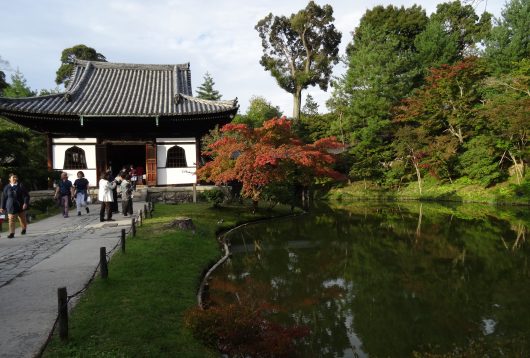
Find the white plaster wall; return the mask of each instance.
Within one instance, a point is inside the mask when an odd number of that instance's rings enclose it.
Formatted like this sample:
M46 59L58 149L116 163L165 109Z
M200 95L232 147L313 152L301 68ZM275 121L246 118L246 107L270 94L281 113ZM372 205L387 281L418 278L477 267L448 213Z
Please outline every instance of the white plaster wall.
M159 185L185 184L191 184L196 183L195 168L161 168L157 169L157 181Z
M77 144L77 138L62 138L60 139L54 139L54 142L64 140L63 142L73 143L78 147L84 150L87 164L87 169L82 169L85 175L85 177L89 182L90 186L97 186L96 159L96 149L95 144ZM53 144L53 170L63 170L65 155L65 151L73 146L74 144ZM69 178L73 183L77 177L78 169L65 170L68 174Z
M53 138L53 143L57 143L57 144L61 143L65 143L88 144L96 144L98 139L94 138Z
M188 184L196 183L196 178L195 174L196 166L196 146L194 138L157 138L157 182L159 185ZM174 144L184 149L188 168L166 168L167 152ZM165 142L173 142L171 143L163 143Z

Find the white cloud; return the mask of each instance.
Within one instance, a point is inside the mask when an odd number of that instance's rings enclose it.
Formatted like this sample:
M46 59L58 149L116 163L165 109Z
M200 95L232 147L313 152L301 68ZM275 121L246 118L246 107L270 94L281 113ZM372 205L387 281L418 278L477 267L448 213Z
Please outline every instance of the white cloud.
M92 47L107 57L108 61L117 62L170 64L191 62L193 89L202 83L205 72L210 72L224 100L238 97L244 112L252 95L261 95L280 107L287 116L292 113L292 96L280 88L272 77L260 66L261 44L254 25L270 12L276 15L290 15L306 6L306 0L227 0L223 1L201 0L194 2L179 0L101 0L87 1L56 0L42 1L19 0L3 2L2 9L4 14L0 26L0 56L23 73L32 89L54 88L55 72L59 66L60 55L63 49L82 43ZM341 54L351 39L351 33L366 10L381 3L390 5L390 1L367 0L361 4L350 0L318 1L320 5L330 2L334 9L335 25L342 33ZM320 104L320 111L326 110L324 103L330 94L310 87L305 94L310 93ZM432 0L421 3L429 13L435 10L437 1ZM409 6L413 4L412 0L395 0L393 4ZM345 70L337 64L334 74L338 75ZM501 4L497 8L488 10L499 16ZM483 6L476 11L483 11Z

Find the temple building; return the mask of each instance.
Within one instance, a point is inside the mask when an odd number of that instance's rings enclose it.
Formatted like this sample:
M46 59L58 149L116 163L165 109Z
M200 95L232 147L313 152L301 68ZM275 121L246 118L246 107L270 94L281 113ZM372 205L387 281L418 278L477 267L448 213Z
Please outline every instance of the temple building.
M237 99L228 101L211 101L192 97L190 64L162 65L128 64L82 61L78 60L70 81L64 93L28 98L0 98L0 115L13 122L45 134L47 138L48 169L53 170L65 170L73 180L81 169L91 184L95 186L101 173L110 167L115 174L124 166L143 167L147 185L170 185L191 184L196 182L195 169L200 160L200 138L217 125L221 126L230 122L238 111Z

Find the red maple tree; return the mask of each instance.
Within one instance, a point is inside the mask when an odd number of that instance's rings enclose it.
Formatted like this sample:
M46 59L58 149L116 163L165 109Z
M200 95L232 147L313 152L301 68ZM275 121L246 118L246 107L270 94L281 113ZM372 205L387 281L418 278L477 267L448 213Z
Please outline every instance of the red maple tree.
M258 128L251 128L244 124L228 124L221 128L221 138L209 145L205 155L209 156L214 159L197 170L197 175L199 179L213 182L217 185L227 184L232 181L239 181L242 185L242 196L250 198L256 206L266 188L272 185L299 185L303 187L309 187L316 179L325 177L337 180L342 179L342 174L332 169L335 159L331 152L344 146L334 138L323 138L311 144L305 144L293 133L290 120L283 117L264 122L263 126Z

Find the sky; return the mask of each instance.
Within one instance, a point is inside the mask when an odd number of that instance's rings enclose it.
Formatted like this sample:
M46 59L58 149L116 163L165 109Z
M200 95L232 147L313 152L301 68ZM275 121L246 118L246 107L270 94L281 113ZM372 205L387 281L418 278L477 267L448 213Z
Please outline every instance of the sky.
M9 82L10 75L17 69L23 74L32 90L55 89L55 73L60 65L60 55L64 49L80 44L92 47L105 56L108 62L154 64L191 64L193 94L204 81L205 72L210 73L223 100L238 98L240 106L240 113L244 114L252 96L263 96L275 106L279 106L285 115L292 116L292 95L279 87L274 78L258 63L262 54L261 41L254 27L258 21L270 13L288 16L306 7L308 1L296 0L124 0L0 0L0 57L10 65L0 64ZM351 40L351 35L365 11L377 5L411 6L416 3L420 4L429 15L436 10L436 4L443 2L435 0L412 1L404 0L330 0L326 1L316 0L318 5L331 4L334 10L335 26L342 34L339 55L344 56L346 46ZM469 0L479 14L486 10L499 18L505 0ZM325 103L332 91L325 92L316 87L309 87L303 94L303 104L308 93L318 101L320 113L326 111ZM345 72L345 65L339 64L334 67L334 76L339 76Z

